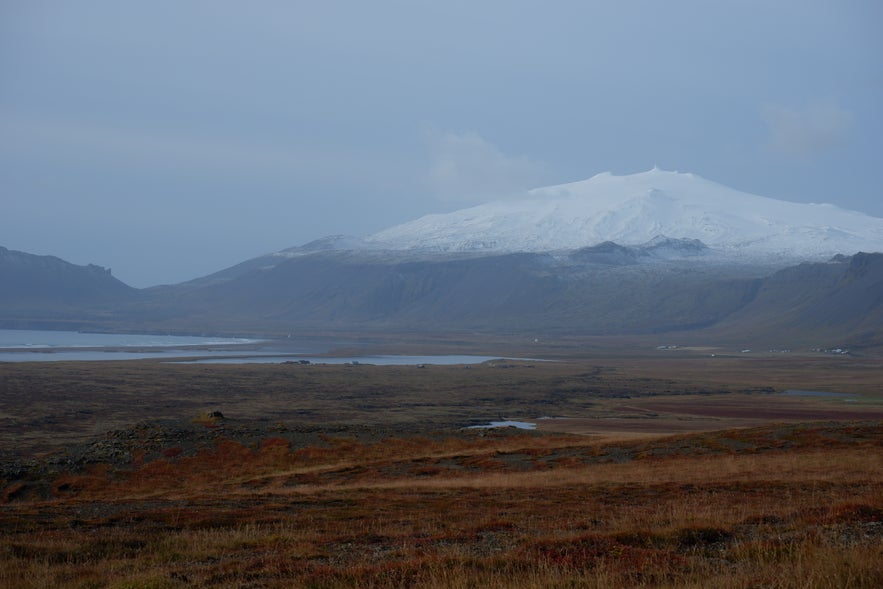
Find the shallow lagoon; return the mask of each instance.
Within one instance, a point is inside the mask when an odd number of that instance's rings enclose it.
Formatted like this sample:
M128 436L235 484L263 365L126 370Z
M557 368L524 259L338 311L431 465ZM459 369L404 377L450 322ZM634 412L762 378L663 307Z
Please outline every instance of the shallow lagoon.
M243 344L256 343L262 340L244 338L235 338L146 334L86 333L82 332L39 330L22 330L0 329L0 348L30 350L60 348L152 347L171 347Z
M164 357L230 355L230 350L211 349L224 346L240 346L259 343L258 339L146 334L117 334L32 330L11 330L1 329L0 334L0 361L18 362L23 361L104 360L123 360Z
M0 362L67 361L92 361L156 359L179 363L220 364L285 363L392 365L436 365L475 364L499 358L494 356L460 355L372 355L337 357L321 356L328 348L305 344L300 346L286 342L283 350L271 341L257 339L143 334L114 334L27 330L0 330Z
M335 364L370 365L440 365L475 364L500 358L496 356L453 355L374 355L343 357L323 357L300 355L287 355L245 356L231 357L228 352L227 357L215 358L203 358L175 363L212 364L286 363Z

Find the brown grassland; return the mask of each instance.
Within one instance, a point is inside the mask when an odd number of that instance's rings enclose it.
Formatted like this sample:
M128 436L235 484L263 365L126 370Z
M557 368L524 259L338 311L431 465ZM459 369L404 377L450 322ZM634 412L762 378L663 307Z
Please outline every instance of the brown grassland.
M664 354L653 351L549 362L502 361L473 366L177 365L152 361L0 364L0 586L21 588L350 587L629 587L818 588L883 586L883 361L877 356L767 355L715 357L692 351ZM536 421L537 430L461 428L502 418ZM841 397L781 395L787 389L852 393Z

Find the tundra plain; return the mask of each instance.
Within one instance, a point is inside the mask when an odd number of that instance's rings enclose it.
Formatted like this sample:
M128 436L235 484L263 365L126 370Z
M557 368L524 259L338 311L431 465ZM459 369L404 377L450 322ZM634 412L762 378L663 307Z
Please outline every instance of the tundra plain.
M880 356L813 353L711 354L705 349L662 350L625 344L614 350L567 342L546 356L556 361L494 361L472 366L225 365L171 364L156 361L0 363L0 530L0 585L11 587L732 587L879 587L883 582L883 361ZM502 419L536 422L536 430L463 428Z

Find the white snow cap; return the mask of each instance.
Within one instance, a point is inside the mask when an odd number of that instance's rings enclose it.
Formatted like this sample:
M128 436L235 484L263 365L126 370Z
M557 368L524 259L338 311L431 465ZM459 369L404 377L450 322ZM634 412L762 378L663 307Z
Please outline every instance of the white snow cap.
M818 259L839 253L850 254L860 251L883 251L883 219L825 204L806 204L783 201L741 192L691 174L654 169L632 175L618 176L605 172L583 181L535 189L521 199L492 202L446 214L433 214L380 232L368 238L368 242L384 248L435 251L550 251L591 246L606 241L613 241L621 245L641 245L661 235L677 239L697 239L721 252L739 254L810 259Z

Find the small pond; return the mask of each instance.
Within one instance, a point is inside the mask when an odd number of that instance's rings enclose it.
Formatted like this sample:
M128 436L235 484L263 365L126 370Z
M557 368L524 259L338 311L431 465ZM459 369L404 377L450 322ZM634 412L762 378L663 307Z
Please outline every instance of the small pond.
M493 421L488 424L469 426L464 429L486 429L510 427L529 430L536 429L536 423L517 421L505 420L503 421Z
M784 396L814 397L845 398L853 397L854 395L850 393L803 390L792 389L794 390L787 390L780 394Z

